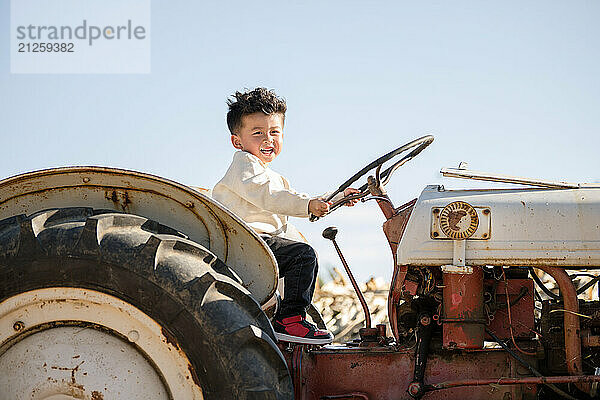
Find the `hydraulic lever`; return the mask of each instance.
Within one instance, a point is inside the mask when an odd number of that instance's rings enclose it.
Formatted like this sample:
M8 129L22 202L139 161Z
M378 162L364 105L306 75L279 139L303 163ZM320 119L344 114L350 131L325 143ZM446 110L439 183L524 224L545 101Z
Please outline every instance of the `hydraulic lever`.
M369 310L366 302L362 293L359 288L351 271L335 239L338 232L337 227L328 227L323 231L322 235L323 237L332 241L335 248L348 275L352 285L358 297L364 312L365 316L365 323L367 329L371 329L371 319Z
M425 393L424 379L431 336L433 325L431 315L428 313L421 313L418 318L417 335L417 343L415 351L414 369L413 380L407 390L410 396L416 399L420 399Z

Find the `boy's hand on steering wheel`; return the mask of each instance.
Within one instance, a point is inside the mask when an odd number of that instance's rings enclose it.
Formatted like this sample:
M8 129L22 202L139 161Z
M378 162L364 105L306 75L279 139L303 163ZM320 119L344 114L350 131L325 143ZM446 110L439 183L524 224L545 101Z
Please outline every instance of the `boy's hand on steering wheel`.
M360 191L354 188L346 188L343 193L344 197L346 197L352 194L356 194L361 192ZM355 205L359 200L357 199L353 199L345 203L345 207L346 206L350 207Z
M323 216L329 211L329 207L331 203L332 202L326 202L322 200L318 199L312 199L309 201L308 208L308 212L318 217L322 217Z

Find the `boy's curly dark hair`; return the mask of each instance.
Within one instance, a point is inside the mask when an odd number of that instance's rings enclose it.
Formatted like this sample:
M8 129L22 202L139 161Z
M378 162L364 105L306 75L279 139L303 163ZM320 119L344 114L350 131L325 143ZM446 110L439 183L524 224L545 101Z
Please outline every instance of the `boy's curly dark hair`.
M277 95L274 91L259 87L243 93L236 91L232 97L226 101L229 108L227 115L227 124L231 134L236 135L242 125L242 116L258 112L262 112L267 115L279 113L285 118L285 114L287 107L285 100Z

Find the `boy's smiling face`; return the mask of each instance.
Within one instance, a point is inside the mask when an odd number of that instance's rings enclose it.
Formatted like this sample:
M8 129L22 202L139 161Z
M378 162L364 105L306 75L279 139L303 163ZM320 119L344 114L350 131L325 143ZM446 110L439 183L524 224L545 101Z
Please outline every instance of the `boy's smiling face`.
M277 113L268 115L261 112L257 112L248 115L244 115L241 120L241 126L236 135L231 135L231 140L234 147L241 150L251 153L265 163L269 163L275 159L281 151L283 140L283 114Z

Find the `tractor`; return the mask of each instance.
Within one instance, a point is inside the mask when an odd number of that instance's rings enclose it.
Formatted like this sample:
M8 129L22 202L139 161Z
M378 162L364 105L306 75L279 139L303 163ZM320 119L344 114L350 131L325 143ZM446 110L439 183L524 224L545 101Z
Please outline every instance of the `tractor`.
M600 185L557 182L489 174L458 168L441 169L445 176L520 184L518 188L447 190L441 185L427 185L418 198L396 207L384 190L394 172L433 142L433 136L423 136L371 162L332 192L330 198L367 176L359 192L333 203L330 213L350 200L376 201L386 220L383 227L394 261L388 300L389 325L372 326L368 307L336 241L337 229L329 226L322 234L335 246L363 307L366 321L357 338L345 344L314 346L277 341L269 319L278 305L278 271L272 252L251 228L202 190L145 173L102 167L64 167L26 173L0 181L0 400L131 399L294 399L298 400L487 399L597 399L600 379L600 302L579 298L600 280L592 270L600 268ZM314 307L309 313L315 324L324 325ZM553 279L554 289L540 278L544 273ZM590 279L581 286L577 278L586 275Z

